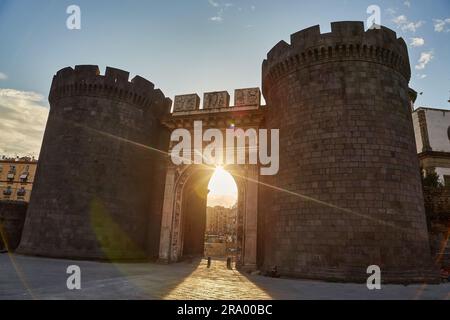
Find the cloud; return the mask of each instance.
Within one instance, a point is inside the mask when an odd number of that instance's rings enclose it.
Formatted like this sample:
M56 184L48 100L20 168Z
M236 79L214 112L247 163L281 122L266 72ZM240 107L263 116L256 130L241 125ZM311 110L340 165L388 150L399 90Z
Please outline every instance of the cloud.
M20 91L13 89L0 89L0 130L1 134L0 145L0 154L9 155L33 155L38 156L48 115L49 110L46 106L45 100L43 96L34 92Z
M213 0L208 0L209 4L214 7L218 7L221 5L219 3Z
M409 44L413 47L419 47L424 45L425 44L425 40L423 38L417 37L413 37L415 38L411 38L411 43Z
M414 69L421 70L425 69L426 65L434 58L432 50L427 52L422 52L418 61L418 64L414 67L416 68Z
M428 76L425 74L418 74L417 77L419 79L424 79Z
M386 11L389 15L393 16L396 12L397 11L393 8L390 8L386 9Z
M213 22L220 23L224 21L224 17L223 16L225 11L233 7L234 7L234 3L228 2L224 3L214 0L208 0L209 4L217 10L218 10L216 14L208 19L208 20Z
M217 22L223 22L223 17L222 17L218 15L219 16L214 16L209 18L210 21Z
M409 1L404 1L404 5L408 7L409 9L411 6L411 2Z
M396 24L400 26L404 24L408 21L406 16L405 15L401 15L399 16L394 18L393 21Z
M5 73L1 72L0 73L0 81L7 80L8 78L8 77Z
M218 8L219 9L216 15L209 18L210 21L218 23L222 23L224 21L223 14L225 9L227 9L233 5L234 4L229 3L221 4L217 2L211 1L209 0L210 4L214 7Z
M396 17L392 20L396 25L398 29L399 27L402 31L406 32L407 31L414 32L424 24L424 21L419 21L415 22L409 21L407 17L405 15L401 15Z
M256 6L254 5L253 5L250 7L251 11L255 11L256 10Z
M448 19L433 19L434 25L434 30L437 32L450 32L450 28L446 26L449 25L450 25L450 18L446 18Z

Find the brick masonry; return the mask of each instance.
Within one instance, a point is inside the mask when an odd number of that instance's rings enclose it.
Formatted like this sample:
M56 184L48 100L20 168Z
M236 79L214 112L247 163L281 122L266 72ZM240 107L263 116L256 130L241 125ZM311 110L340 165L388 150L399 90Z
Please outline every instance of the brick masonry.
M260 262L266 270L276 265L281 273L295 276L339 280L365 281L367 267L374 264L381 266L384 281L410 281L436 278L431 261L418 162L408 96L410 69L406 45L392 30L385 28L365 32L362 22L332 22L332 33L321 34L319 25L291 35L291 44L281 41L268 54L263 64L263 92L268 105L266 119L268 128L280 128L280 170L277 176L262 178L265 182L293 193L281 192L267 188L262 189L259 208L265 208L260 214L264 221L263 258Z

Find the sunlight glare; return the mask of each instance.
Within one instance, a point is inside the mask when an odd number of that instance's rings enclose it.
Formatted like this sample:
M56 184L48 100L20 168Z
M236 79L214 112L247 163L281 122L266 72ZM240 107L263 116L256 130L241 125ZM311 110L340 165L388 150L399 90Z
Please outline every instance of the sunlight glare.
M208 187L209 191L208 198L208 206L214 206L218 205L226 207L230 207L235 204L237 200L237 196L238 192L236 183L232 175L222 167L218 166L215 170L209 182Z

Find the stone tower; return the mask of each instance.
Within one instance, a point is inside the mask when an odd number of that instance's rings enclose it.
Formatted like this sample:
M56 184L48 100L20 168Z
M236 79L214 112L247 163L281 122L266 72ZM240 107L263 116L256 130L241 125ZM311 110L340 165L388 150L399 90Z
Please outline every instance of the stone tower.
M100 75L98 66L83 65L60 70L54 77L49 97L50 111L41 151L37 174L20 246L17 252L57 257L117 260L124 259L139 259L157 256L164 184L165 159L168 143L168 132L160 125L159 118L170 112L171 101L150 82L138 76L129 82L129 72L107 67L104 76Z
M280 128L280 172L272 177L262 177L264 182L279 189L264 187L259 197L263 227L262 247L263 265L267 270L276 265L281 273L294 276L351 281L365 281L368 277L366 270L369 265L380 265L383 281L415 281L433 278L419 169L408 97L408 85L411 74L407 48L403 39L398 39L395 32L386 28L364 31L363 22L337 22L331 24L331 32L322 34L318 25L291 35L291 44L281 41L268 54L262 66L262 78L263 93L268 105L266 117L267 128Z

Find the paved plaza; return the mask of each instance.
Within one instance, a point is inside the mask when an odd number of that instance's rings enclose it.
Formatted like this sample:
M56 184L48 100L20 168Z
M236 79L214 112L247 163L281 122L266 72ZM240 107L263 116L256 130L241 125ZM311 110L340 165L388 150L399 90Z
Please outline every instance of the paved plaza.
M195 299L301 299L450 299L450 284L432 285L383 285L381 290L370 292L364 284L348 284L292 279L277 279L256 275L243 274L235 270L228 270L224 261L212 261L212 266L208 269L205 259L168 265L152 263L137 263L115 264L96 262L61 260L14 255L0 254L0 299ZM66 281L69 276L65 271L69 265L78 265L81 269L81 290L67 290Z

